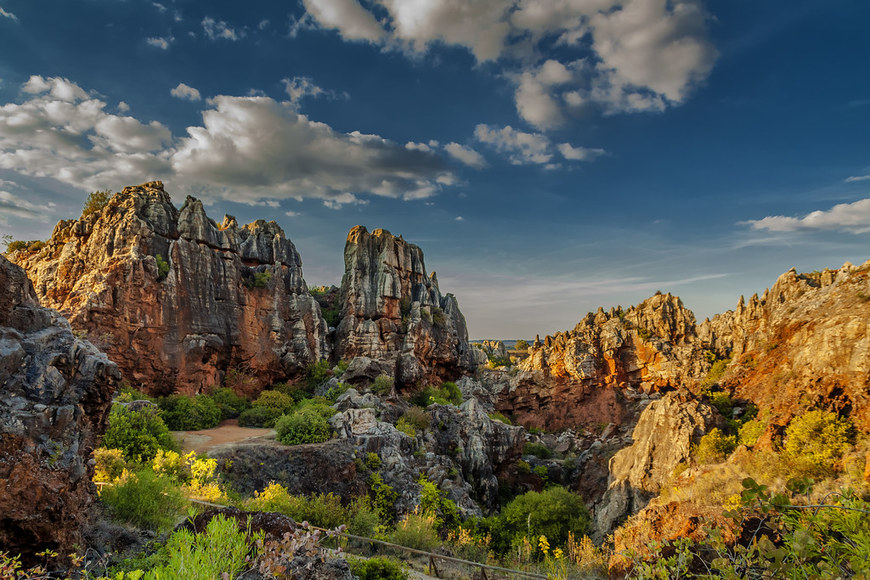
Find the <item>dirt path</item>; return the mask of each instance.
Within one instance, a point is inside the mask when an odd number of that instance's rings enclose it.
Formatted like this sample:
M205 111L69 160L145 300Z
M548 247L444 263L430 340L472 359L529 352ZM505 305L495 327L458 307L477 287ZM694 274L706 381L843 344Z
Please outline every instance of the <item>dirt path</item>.
M219 445L244 441L256 438L273 438L275 433L273 429L239 427L237 419L227 419L215 428L196 431L181 431L172 433L181 446L184 452L194 451L199 454Z

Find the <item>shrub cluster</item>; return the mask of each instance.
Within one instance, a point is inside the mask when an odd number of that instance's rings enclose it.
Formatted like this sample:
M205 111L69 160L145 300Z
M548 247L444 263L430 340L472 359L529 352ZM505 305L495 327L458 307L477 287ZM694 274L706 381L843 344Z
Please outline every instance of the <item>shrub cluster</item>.
M452 405L459 406L462 402L462 393L458 386L453 382L445 382L438 388L430 386L415 394L410 400L413 404L424 408L431 404Z
M193 397L177 394L159 399L158 403L164 421L170 430L181 431L208 429L218 425L222 417L222 411L213 398L207 395L198 395Z
M177 451L178 447L156 407L144 407L138 410L130 410L122 404L114 404L110 413L108 427L102 441L102 446L109 449L117 449L121 451L125 460L145 463L151 461L159 450L168 450Z
M318 443L326 441L332 436L332 429L324 416L313 409L308 408L294 411L290 414L281 416L275 424L278 440L282 443L288 445L295 445L309 443Z

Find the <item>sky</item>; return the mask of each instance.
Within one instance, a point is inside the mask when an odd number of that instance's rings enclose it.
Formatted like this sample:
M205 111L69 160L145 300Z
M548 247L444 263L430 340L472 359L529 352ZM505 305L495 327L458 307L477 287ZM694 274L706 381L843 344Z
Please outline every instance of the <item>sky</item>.
M308 286L341 283L344 241L350 227L384 228L421 247L444 292L456 294L473 338L530 338L572 328L587 311L636 304L659 290L679 295L699 320L734 307L740 295L760 293L788 268L809 271L870 259L870 35L866 34L870 3L851 0L295 0L286 1L105 0L0 0L0 234L20 239L48 239L56 221L78 216L87 193L160 179L179 207L188 194L204 200L211 218L275 219L300 251Z

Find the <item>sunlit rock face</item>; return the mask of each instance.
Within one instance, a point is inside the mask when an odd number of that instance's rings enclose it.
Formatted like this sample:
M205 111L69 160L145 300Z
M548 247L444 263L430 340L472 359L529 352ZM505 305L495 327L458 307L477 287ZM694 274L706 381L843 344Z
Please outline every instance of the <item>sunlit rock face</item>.
M76 338L65 319L55 311L40 307L31 284L22 269L0 256L0 547L12 555L22 554L24 562L36 563L35 553L50 548L63 556L84 545L82 534L93 495L91 454L106 428L111 399L119 380L117 366L90 343Z
M42 305L58 309L68 317L73 328L98 344L122 370L125 378L149 393L198 392L219 383L227 369L241 369L257 377L263 385L299 372L308 365L330 355L326 324L302 277L301 258L277 223L260 221L241 227L228 215L220 225L208 218L200 201L188 196L180 210L173 205L161 182L150 182L116 193L104 208L81 219L59 222L45 248L37 253L18 252L13 258L28 272Z
M422 250L385 230L377 229L370 233L363 226L356 226L349 233L344 253L345 267L341 290L342 301L341 320L336 330L335 353L337 358L348 360L361 356L388 362L399 385L414 385L422 381L435 381L473 371L477 364L475 354L468 340L466 322L452 293L442 296L435 274L427 275Z
M698 335L702 341L721 356L733 359L722 384L739 397L753 401L764 411L769 412L775 424L783 425L792 417L811 406L821 406L850 416L860 429L870 432L870 316L870 260L859 267L846 262L841 268L799 275L793 268L784 274L760 298L754 294L747 302L741 297L735 309L705 321L699 326Z

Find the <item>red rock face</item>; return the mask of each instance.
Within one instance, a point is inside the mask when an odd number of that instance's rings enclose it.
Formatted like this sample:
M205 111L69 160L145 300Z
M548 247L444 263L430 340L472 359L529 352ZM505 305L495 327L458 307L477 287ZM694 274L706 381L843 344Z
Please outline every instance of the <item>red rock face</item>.
M326 325L302 278L301 260L293 245L275 223L259 221L240 228L230 216L220 226L207 217L200 201L188 197L180 211L174 207L159 181L126 188L112 198L104 209L79 220L59 222L45 248L37 254L13 256L33 281L41 303L65 313L73 327L107 352L123 371L125 379L149 393L198 392L219 384L223 374L230 368L253 374L264 385L294 374L329 354Z
M453 294L441 295L435 273L427 276L421 248L378 228L370 233L361 225L350 230L345 249L345 269L341 293L343 299L340 322L336 331L335 350L337 358L348 360L360 356L386 361L395 368L395 377L398 384L407 385L456 377L460 373L472 371L477 365L473 348L468 342L465 320Z
M723 357L731 357L732 361L722 383L739 397L752 401L771 414L774 424L782 425L804 409L819 406L849 415L862 431L870 431L870 303L870 261L859 267L847 264L838 269L799 275L793 269L783 274L761 298L754 296L747 302L741 298L736 308L701 324L699 328L699 337Z
M91 482L93 467L88 461L106 427L111 399L119 379L118 368L92 345L76 339L67 323L57 312L39 307L32 286L22 270L0 255L0 419L0 547L14 555L21 553L25 563L36 563L35 554L44 549L52 549L63 555L73 552L76 545L83 546L82 533L94 492Z

